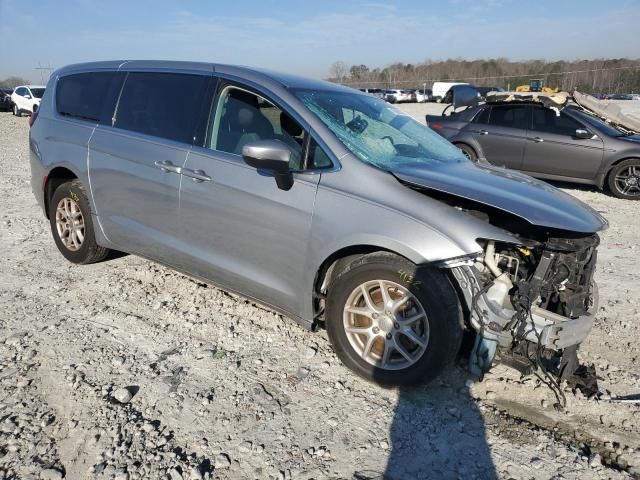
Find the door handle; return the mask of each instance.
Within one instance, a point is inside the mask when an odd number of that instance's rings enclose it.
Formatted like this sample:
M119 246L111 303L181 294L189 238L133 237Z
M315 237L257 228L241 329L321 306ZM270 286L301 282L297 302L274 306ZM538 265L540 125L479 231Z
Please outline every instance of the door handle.
M170 161L164 160L166 161L155 161L154 164L158 167L165 173L170 173L168 172L180 174L182 170L182 168L180 167L175 165Z
M530 139L531 140L537 143L541 143L544 142L544 139L540 137L535 137Z
M199 183L211 181L211 177L206 174L203 170L199 170L183 169L182 174L191 178L193 182Z
M487 135L490 133L486 130L480 130L479 133L481 135Z

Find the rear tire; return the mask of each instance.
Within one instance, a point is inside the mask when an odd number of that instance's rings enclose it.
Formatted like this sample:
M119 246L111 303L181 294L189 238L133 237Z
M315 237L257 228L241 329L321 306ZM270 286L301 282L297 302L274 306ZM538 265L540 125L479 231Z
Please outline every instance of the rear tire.
M96 242L89 201L82 183L78 179L61 184L57 187L49 203L49 214L50 224L55 243L62 255L72 263L81 264L88 264L102 261L109 253L109 249L99 246Z
M611 194L617 198L633 200L640 200L640 159L630 159L621 162L613 167L609 173L607 182Z
M456 143L455 146L459 148L468 159L474 162L478 161L478 156L473 148L466 144L460 143Z
M338 274L329 287L326 312L326 326L329 338L337 355L347 367L366 379L385 386L408 386L427 382L435 378L454 361L461 345L463 329L462 313L456 292L445 274L435 269L420 267L403 258L388 252L377 252L359 257L351 262Z

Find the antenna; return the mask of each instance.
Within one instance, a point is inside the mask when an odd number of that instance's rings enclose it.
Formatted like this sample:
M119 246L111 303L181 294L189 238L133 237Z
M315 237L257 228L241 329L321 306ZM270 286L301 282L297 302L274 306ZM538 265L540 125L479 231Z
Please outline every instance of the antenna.
M36 70L40 72L41 80L41 84L45 84L44 75L45 72L47 72L47 80L53 70L49 63L47 67L42 66L41 62L38 62L38 66L33 68Z

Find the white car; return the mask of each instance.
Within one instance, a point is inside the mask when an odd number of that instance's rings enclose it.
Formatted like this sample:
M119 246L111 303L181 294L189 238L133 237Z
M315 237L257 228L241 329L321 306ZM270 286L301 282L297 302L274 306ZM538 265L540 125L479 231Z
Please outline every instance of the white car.
M465 82L434 82L432 89L432 97L436 102L441 103L452 86L457 85L470 85Z
M431 91L428 89L420 89L415 91L416 102L421 103L425 103L431 100Z
M23 113L30 115L34 113L38 108L45 91L45 86L33 85L28 85L24 86L19 86L15 88L11 96L11 99L13 103L13 114L17 116L22 116Z
M390 103L410 102L412 100L411 93L405 90L399 89L386 89L385 92L385 99Z

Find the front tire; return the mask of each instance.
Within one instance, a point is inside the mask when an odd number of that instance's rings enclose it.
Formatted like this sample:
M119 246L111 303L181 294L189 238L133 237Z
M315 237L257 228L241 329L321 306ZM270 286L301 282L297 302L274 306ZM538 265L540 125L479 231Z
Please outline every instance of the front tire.
M388 252L379 252L359 257L343 269L331 283L327 296L326 325L329 338L337 355L345 365L366 379L385 386L408 386L427 382L437 377L455 358L459 350L462 338L462 319L460 306L456 293L445 274L438 270L418 267L404 258Z
M23 116L20 110L16 104L14 104L13 109L13 115L19 117Z
M640 200L640 159L630 159L621 162L613 167L608 176L608 186L611 193L617 198L633 200Z
M72 263L81 264L89 264L103 260L109 253L109 249L99 246L96 241L89 202L83 185L78 179L61 184L57 187L49 203L49 216L51 229L56 245L63 256Z

